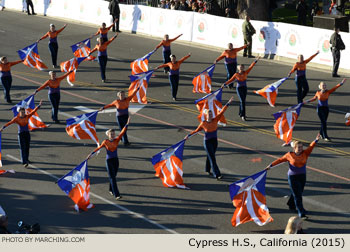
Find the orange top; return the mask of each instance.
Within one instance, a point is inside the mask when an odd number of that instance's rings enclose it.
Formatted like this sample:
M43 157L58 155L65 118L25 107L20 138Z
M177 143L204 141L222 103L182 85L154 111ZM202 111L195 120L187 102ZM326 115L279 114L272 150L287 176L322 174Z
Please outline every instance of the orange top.
M165 64L160 65L158 68L168 67L174 72L179 72L176 70L179 70L180 66L186 59L190 57L190 55L186 55L188 56L185 56L179 60L174 63L170 62L169 62ZM172 74L172 72L169 73Z
M114 23L112 24L108 27L104 28L100 27L96 33L95 32L95 36L99 34L104 35L106 35L111 28L113 27Z
M16 123L20 126L23 127L28 125L28 122L31 116L33 116L39 108L39 106L37 106L31 113L27 114L23 117L19 117L21 116L19 114L10 121L3 126L4 129L12 124Z
M316 100L317 98L319 101L318 106L328 106L328 102L327 102L330 95L332 93L338 88L343 85L340 83L336 85L336 86L329 90L325 90L323 93L321 90L317 91L315 95L310 101L311 102Z
M159 47L163 46L168 49L170 49L170 45L171 43L172 42L178 39L181 35L180 35L176 37L175 38L166 40L162 40L156 47L156 49L161 48Z
M255 65L257 63L256 59L249 67L246 71L244 71L241 73L238 72L233 75L229 80L224 83L226 85L233 82L233 81L237 79L238 85L237 83L237 87L243 86L247 84L246 83L247 77L249 73Z
M307 59L302 62L303 63L296 62L293 67L289 74L291 74L295 71L297 70L297 76L305 75L306 65L308 63L319 53L315 53L315 54L311 56Z
M238 48L234 48L230 50L230 49L225 50L216 60L217 62L224 58L226 58L235 59L237 56L237 52L241 51L242 50L248 46L246 45L243 46Z
M225 105L221 110L217 116L211 120L211 122L206 121L202 121L197 128L197 129L191 132L190 135L194 134L202 130L203 130L207 133L208 132L213 132L217 130L217 126L219 121L224 113L228 107L228 105Z
M122 100L116 99L118 100L115 100L111 103L107 105L104 106L103 109L108 109L106 108L114 107L114 106L119 110L123 110L128 109L129 105L129 104L132 99L136 94L138 91L139 90L135 90L131 95Z
M348 120L347 120L345 124L348 126L350 126L350 119Z
M62 28L53 32L49 31L42 37L39 39L42 40L48 37L50 38L50 42L58 42L55 40L58 34L63 31L65 27L62 27Z
M35 91L38 92L47 87L47 85L50 89L51 94L52 92L60 87L60 82L72 72L68 72L63 75L64 76L58 77L56 77L55 80L50 79L48 80L41 86Z
M22 62L23 62L23 60L19 60L14 62L9 62L5 64L1 63L0 64L0 72L6 72L10 71L11 67L12 66L13 66Z
M119 142L120 141L122 137L125 133L127 129L127 127L124 127L118 136L119 137L117 137L111 141L109 139L105 139L101 144L101 145L94 150L93 153L97 152L99 150L104 147L107 151L111 152L115 152L117 149Z
M116 37L113 36L112 38L107 41L103 43L101 44L103 45L97 44L93 50L91 50L90 54L91 54L96 51L98 50L99 54L101 52L105 52L107 49L107 47Z

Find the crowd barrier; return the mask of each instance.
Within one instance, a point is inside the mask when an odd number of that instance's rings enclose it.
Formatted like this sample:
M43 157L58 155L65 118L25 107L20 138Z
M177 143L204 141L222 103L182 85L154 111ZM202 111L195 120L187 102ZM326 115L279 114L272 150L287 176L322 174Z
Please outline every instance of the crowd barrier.
M120 29L126 31L145 34L156 37L163 37L164 34L169 34L170 38L182 33L184 34L179 40L198 43L221 48L226 48L228 42L232 42L235 48L243 45L242 25L243 20L222 17L192 12L169 10L137 5L126 5L120 4L121 13L120 18ZM275 22L251 21L257 32L253 37L253 52L258 54L282 56L287 58L296 59L298 54L303 54L305 58L313 54L319 49L320 55L315 58L313 62L328 66L332 66L332 55L329 42L330 37L333 31L329 30ZM112 20L109 14L107 1L87 0L51 0L47 13L48 16L64 18L99 25L103 22L110 24ZM340 68L345 69L350 69L350 33L340 33L347 49L342 52ZM22 10L22 0L6 0L6 8L11 9ZM36 12L40 14L44 11L44 0L33 0Z

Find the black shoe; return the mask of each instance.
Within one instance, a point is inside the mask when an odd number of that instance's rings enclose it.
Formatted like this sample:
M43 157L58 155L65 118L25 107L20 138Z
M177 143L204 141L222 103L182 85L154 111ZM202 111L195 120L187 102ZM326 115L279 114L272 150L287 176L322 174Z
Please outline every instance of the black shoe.
M118 196L114 199L118 200L122 198L121 194L120 196Z
M247 55L243 54L243 57L247 57Z
M332 77L341 77L337 74L332 74Z
M216 177L217 180L220 180L224 177L221 175L217 176Z
M306 220L308 220L310 218L304 214L302 214L301 217L301 219Z
M126 142L125 141L124 146L130 146L132 144L130 142Z
M28 15L31 15L29 12Z
M254 58L256 57L252 55L248 55L248 58Z
M7 103L12 104L12 100L7 100Z
M28 162L22 165L25 166L23 167L27 168L29 164Z
M36 13L32 13L32 15L38 15Z
M56 124L59 124L60 122L60 121L56 119L57 120L54 120L55 125Z
M121 33L123 31L118 30L115 32Z

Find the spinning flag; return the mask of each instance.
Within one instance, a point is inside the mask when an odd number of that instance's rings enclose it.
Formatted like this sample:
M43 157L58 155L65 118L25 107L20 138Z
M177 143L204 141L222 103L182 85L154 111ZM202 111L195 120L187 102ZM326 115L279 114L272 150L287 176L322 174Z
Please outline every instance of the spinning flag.
M239 225L250 221L254 221L257 225L262 226L273 220L266 205L265 191L266 175L267 171L262 171L260 172L234 183L229 186L229 190L231 198L233 204L236 209L231 220L232 225L235 227Z
M67 125L66 127L66 131L68 135L74 138L79 140L82 139L92 139L99 147L99 141L97 136L95 127L97 114L98 114L98 111L80 115L76 117L70 118L66 120Z
M182 164L184 144L186 140L183 140L168 148L152 157L152 163L156 171L155 176L159 177L162 181L163 185L166 187L175 187L183 189L188 189L183 182L183 175Z
M132 75L138 74L140 73L147 72L148 70L148 63L150 56L157 50L154 50L152 51L141 58L139 58L133 61L130 65L132 71Z
M192 82L193 86L194 84L193 93L208 93L208 95L211 91L211 85L212 81L211 79L215 68L215 64L214 64L209 67L193 78Z
M58 186L75 202L75 208L78 212L80 208L85 211L95 206L90 203L89 195L90 191L90 181L88 173L87 159L67 174L65 175L57 181Z
M21 59L25 61L23 63L28 66L33 68L37 68L39 70L47 69L47 67L40 58L38 51L37 43L35 43L22 49L17 51L18 54Z
M299 103L299 104L278 112L274 114L273 115L276 121L274 125L274 128L277 138L279 138L288 144L291 141L293 129L300 113L303 103Z
M67 81L71 86L75 85L73 83L75 80L75 74L78 67L80 63L86 59L88 57L81 57L79 58L73 58L67 61L63 62L60 64L61 70L61 72L68 72L73 71L72 73L67 76Z
M87 57L85 60L86 61L90 61L95 59L97 57L92 56L89 56L90 51L91 52L90 40L89 38L87 39L82 41L75 44L71 46L73 53L76 58Z
M35 104L34 95L31 95L29 96L11 108L15 117L16 116L18 115L18 109L21 107L25 108L27 114L31 113L35 108ZM29 118L28 125L29 130L32 130L30 131L37 129L44 128L48 127L40 118L37 112L35 114Z
M200 121L204 121L206 120L204 112L205 108L211 111L213 115L213 118L215 118L221 110L223 106L221 102L222 98L222 88L221 88L216 91L207 95L202 98L195 101L196 106L200 113L199 117L198 115L198 120ZM219 120L219 124L224 125L228 124L225 118L223 114Z
M264 87L264 88L253 92L260 95L267 99L268 102L271 107L274 107L275 105L276 98L278 93L278 87L289 78L287 77L285 77L275 82Z
M129 77L131 82L132 82L129 88L128 94L129 96L134 93L135 90L141 85L140 89L132 99L131 102L143 104L147 104L147 99L146 94L149 80L153 74L154 70L150 70L150 71L145 72L134 75L130 75Z

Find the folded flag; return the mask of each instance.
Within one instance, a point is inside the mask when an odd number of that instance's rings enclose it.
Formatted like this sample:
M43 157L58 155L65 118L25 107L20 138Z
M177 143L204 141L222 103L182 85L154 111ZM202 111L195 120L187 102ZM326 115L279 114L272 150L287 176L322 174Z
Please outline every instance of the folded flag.
M211 87L212 81L211 79L215 68L215 64L212 65L200 73L196 76L194 78L192 81L193 86L194 84L193 93L208 93L208 95L211 91Z
M90 203L90 181L89 177L88 172L87 160L85 160L71 171L58 180L57 183L60 188L75 202L75 208L77 212L80 209L86 211L95 206Z
M183 181L183 171L182 167L183 163L183 154L184 144L186 140L182 140L161 152L152 157L152 163L154 167L156 172L155 176L159 177L162 181L163 185L166 187L175 187L183 189L190 189L186 187Z
M73 58L60 64L61 70L61 72L68 72L73 71L72 73L67 76L67 81L71 86L75 85L72 83L75 82L75 77L76 71L80 63L86 59L88 57L82 57L80 58Z
M77 58L81 58L88 57L84 60L86 61L90 61L95 59L97 57L95 57L91 55L89 57L89 54L91 51L90 39L89 38L75 44L71 46L71 48L75 57Z
M236 209L231 220L232 225L235 227L239 225L250 221L254 221L257 225L262 226L268 223L273 221L273 219L270 215L269 211L266 205L265 187L266 179L266 170L260 172L234 183L229 186L229 190L231 198L233 204Z
M35 43L22 49L17 51L18 54L21 59L25 61L23 63L28 66L33 68L37 68L39 70L47 69L47 67L40 58L38 51L37 43Z
M206 120L204 112L205 108L206 109L210 110L212 113L214 118L218 115L222 108L223 107L221 102L222 100L222 88L218 89L218 90L207 95L202 98L195 101L196 106L200 113L199 117L198 115L198 120L200 121L204 121ZM219 124L224 125L228 124L225 118L224 115L219 119Z
M14 116L16 116L18 115L18 111L21 107L25 108L27 114L31 113L35 108L35 104L34 95L31 95L29 96L11 108L11 109L13 112ZM28 127L30 131L37 129L49 127L41 120L37 112L32 116L31 116L28 122Z
M132 71L132 75L138 74L143 72L147 72L148 70L148 63L150 56L157 50L154 50L144 56L133 61L130 65Z
M154 71L155 70L151 70L149 71L129 76L131 82L132 82L129 88L128 94L129 96L134 93L135 90L140 86L141 86L139 90L136 94L132 99L131 102L143 104L147 104L147 99L146 95L148 86L149 79L150 79Z
M274 114L273 115L276 121L274 125L274 130L276 134L277 138L279 138L288 144L292 139L292 135L293 129L300 113L303 103L299 103L299 104L278 112Z
M70 118L66 120L67 125L66 126L66 131L68 135L74 138L79 140L82 139L92 139L99 147L99 142L96 131L95 127L98 111L93 112L80 115L76 117Z
M268 102L271 107L274 107L275 105L276 98L278 93L278 89L280 85L288 79L288 77L285 77L275 82L264 87L264 88L257 91L253 91L253 92L262 96L267 99Z
M0 175L7 173L12 173L13 174L16 172L13 170L0 170Z

